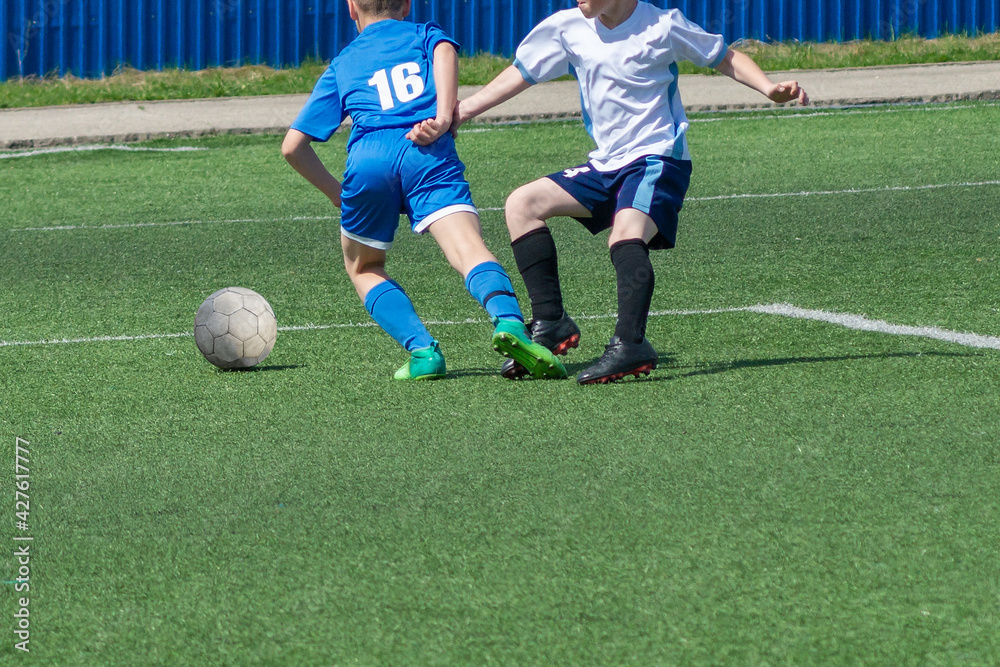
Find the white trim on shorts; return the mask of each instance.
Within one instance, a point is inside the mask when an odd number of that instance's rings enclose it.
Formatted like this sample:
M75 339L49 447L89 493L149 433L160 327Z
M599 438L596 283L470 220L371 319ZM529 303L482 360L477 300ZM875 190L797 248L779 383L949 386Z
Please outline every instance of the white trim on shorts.
M463 204L458 204L445 207L434 212L426 217L413 227L413 232L417 234L422 234L426 232L430 225L439 220L452 214L462 212L470 212L478 216L478 209L474 206Z
M384 242L364 237L348 232L341 226L341 234L345 237L369 247L382 250L387 252L391 247L393 242Z

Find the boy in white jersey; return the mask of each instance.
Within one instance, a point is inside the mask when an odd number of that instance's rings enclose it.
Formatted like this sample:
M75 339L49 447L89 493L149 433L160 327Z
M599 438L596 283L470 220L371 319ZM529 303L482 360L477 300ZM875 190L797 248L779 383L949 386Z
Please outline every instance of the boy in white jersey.
M807 105L808 97L795 81L773 83L748 56L728 49L720 35L709 34L675 10L662 10L638 0L578 0L578 8L558 12L537 25L517 48L515 63L475 95L459 103L452 129L535 84L571 73L579 80L585 126L597 145L588 163L532 182L514 191L506 201L506 218L516 262L527 287L532 306L531 332L535 341L561 354L578 345L579 329L564 310L558 276L556 249L545 220L558 216L574 216L594 234L610 227L609 248L617 279L619 309L615 333L600 360L577 375L581 384L604 383L654 370L659 356L644 335L655 281L648 251L674 247L678 217L689 182L691 165L685 134L688 124L677 89L678 60L712 67L779 103L794 101ZM510 378L525 372L509 359L501 372ZM428 130L419 124L412 132L418 143Z

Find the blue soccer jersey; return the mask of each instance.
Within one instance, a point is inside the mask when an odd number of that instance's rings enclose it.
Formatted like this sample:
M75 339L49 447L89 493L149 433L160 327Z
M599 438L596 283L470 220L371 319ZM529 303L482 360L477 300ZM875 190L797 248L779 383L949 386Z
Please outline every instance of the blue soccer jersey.
M336 57L317 83L308 101L291 127L320 141L327 141L348 115L353 125L348 147L370 130L410 127L437 114L437 103L432 61L433 49L443 41L458 46L435 22L419 24L396 20L383 20L370 25Z
M405 137L408 130L421 121L437 116L437 94L433 72L433 51L442 41L457 46L436 23L418 24L396 20L384 20L369 25L335 58L291 127L319 141L327 141L349 114L353 124L348 144L348 158L343 180L341 230L344 236L371 247L386 250L392 246L401 211L408 216L412 231L422 234L436 221L455 212L477 213L452 136L446 133L429 147L421 147Z

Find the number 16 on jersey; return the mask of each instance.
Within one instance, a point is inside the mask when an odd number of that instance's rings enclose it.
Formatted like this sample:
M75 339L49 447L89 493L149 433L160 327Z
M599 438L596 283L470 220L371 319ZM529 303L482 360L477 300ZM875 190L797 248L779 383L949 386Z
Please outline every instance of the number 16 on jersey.
M382 109L387 110L394 108L397 102L404 103L416 99L424 92L424 83L420 76L420 66L413 61L395 66L390 71L383 69L376 72L372 78L368 81L368 85L376 88Z

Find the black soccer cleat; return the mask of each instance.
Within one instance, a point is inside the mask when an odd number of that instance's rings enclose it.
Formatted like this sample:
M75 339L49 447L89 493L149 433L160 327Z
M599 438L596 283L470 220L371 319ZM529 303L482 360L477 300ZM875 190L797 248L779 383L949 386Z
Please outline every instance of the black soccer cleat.
M603 354L597 362L579 373L576 381L580 384L605 384L619 380L628 375L632 375L638 378L642 374L649 375L657 366L658 354L649 341L644 337L640 343L629 343L624 341L616 335L612 337Z
M561 318L557 320L531 320L528 327L532 337L532 341L541 345L552 351L556 355L566 355L570 349L579 347L580 329L564 310ZM528 375L528 371L513 359L507 359L502 366L501 375L508 379L517 379Z

